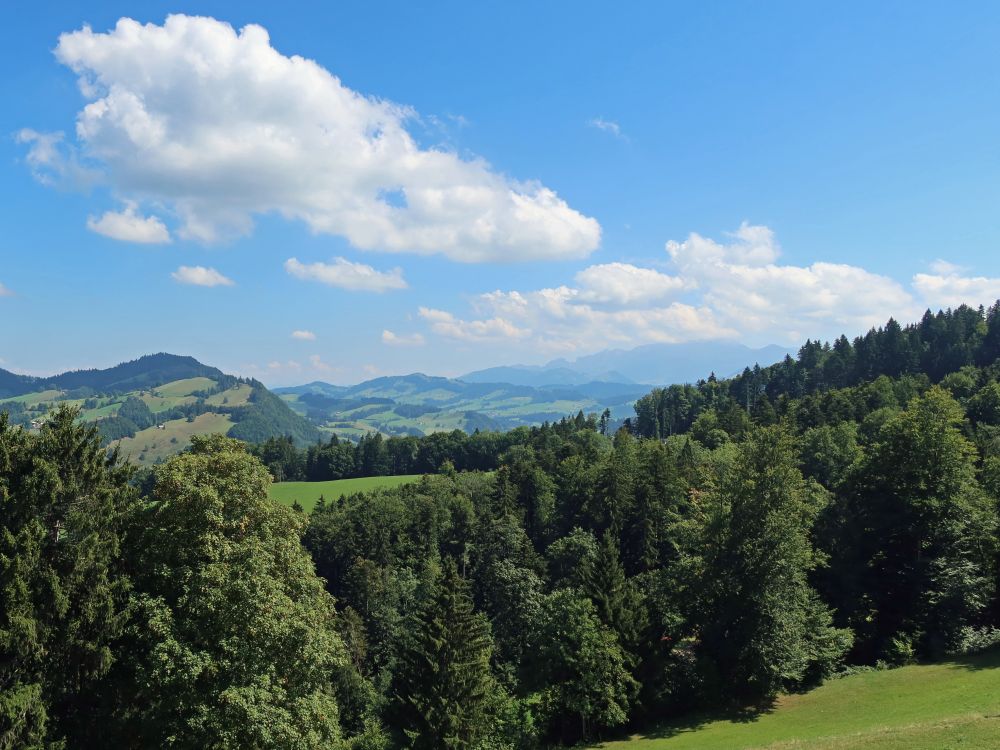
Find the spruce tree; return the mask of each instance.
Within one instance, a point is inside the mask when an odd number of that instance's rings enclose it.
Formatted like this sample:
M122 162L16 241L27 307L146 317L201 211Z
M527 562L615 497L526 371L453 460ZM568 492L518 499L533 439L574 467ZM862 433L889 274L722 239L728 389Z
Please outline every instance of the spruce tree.
M103 717L99 699L100 687L113 662L113 645L126 624L128 583L118 563L123 523L135 504L135 493L127 484L131 472L101 447L96 429L76 423L78 411L60 407L36 436L7 423L7 414L0 414L0 748L97 745Z
M386 718L399 732L403 744L415 750L456 750L475 747L479 739L487 733L489 722L486 712L486 702L494 686L489 665L493 646L488 623L482 615L474 612L467 584L461 577L454 561L446 557L441 573L432 575L418 611L410 618L400 651L393 687L393 709Z
M597 549L597 555L583 570L583 592L591 599L602 622L616 634L620 643L630 657L634 655L641 634L645 628L645 613L639 593L627 578L619 556L617 539L608 530Z

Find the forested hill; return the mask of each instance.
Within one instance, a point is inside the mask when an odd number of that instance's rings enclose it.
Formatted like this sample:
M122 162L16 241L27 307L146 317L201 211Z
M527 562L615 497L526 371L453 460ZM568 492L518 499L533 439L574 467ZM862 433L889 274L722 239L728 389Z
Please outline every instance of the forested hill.
M188 447L193 436L221 432L254 444L280 436L298 445L313 443L321 437L318 430L255 379L236 378L190 357L159 353L104 369L80 370L46 378L28 377L0 370L0 412L6 412L11 423L38 430L61 405L77 408L78 420L96 425L104 444L120 448L124 455L141 464L156 464Z
M982 380L982 375L966 368L993 368L1000 354L1000 301L987 309L964 306L935 313L927 311L919 322L904 326L891 319L884 325L852 340L843 335L831 344L806 340L795 359L789 355L774 366L747 368L736 377L719 381L713 376L694 385L673 385L656 389L635 403L636 418L628 425L635 433L649 437L664 437L693 430L703 436L717 428L732 434L751 422L768 423L778 414L789 415L791 411L803 426L863 417L847 389L877 382L880 377L899 380L918 392L932 383ZM865 398L879 400L879 393L869 393ZM871 411L871 402L862 411ZM883 391L889 383L882 381Z
M49 377L36 377L17 374L0 369L0 398L23 395L29 393L53 389L60 390L88 389L94 393L119 393L156 387L177 380L200 377L215 379L224 376L219 369L202 364L192 357L161 353L148 355L105 369L76 370Z

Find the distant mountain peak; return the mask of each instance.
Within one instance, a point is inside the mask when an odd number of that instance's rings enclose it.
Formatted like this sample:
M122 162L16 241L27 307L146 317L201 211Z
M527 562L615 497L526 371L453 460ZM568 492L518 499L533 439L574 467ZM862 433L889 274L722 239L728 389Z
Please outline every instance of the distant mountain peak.
M471 372L459 377L463 382L501 382L538 387L549 385L577 385L596 382L657 385L698 381L713 372L720 377L736 374L744 368L756 364L767 365L779 361L793 350L774 345L756 348L730 342L694 342L675 344L647 344L631 349L611 349L569 360L565 358L554 359L544 365L515 365L495 367Z

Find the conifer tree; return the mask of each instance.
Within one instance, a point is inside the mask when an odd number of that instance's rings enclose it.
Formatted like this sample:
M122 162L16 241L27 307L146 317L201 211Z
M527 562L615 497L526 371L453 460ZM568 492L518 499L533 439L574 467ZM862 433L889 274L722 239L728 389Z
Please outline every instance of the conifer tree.
M127 581L117 561L124 521L135 505L135 493L127 484L130 471L102 449L96 430L76 423L77 411L60 407L36 436L8 424L7 414L0 414L0 748L58 747L64 741L74 748L95 743L100 732L99 685L113 663L112 646L124 627L127 613Z
M586 566L583 572L583 591L591 599L602 622L617 635L620 643L629 655L634 654L639 638L645 627L644 613L640 596L634 587L627 579L620 558L616 539L609 531L604 534L602 541L598 547L596 558Z
M462 579L453 560L447 557L440 573L432 576L419 609L410 619L399 655L399 661L393 683L393 709L387 718L399 731L406 746L418 750L456 750L475 747L478 739L488 732L490 722L486 714L486 701L494 687L489 665L493 646L488 623L484 617L474 611L466 582Z

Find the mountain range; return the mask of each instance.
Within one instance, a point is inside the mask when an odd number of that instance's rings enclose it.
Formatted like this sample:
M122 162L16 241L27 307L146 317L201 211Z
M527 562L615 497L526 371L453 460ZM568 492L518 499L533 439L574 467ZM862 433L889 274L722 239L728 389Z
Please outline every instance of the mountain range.
M753 349L739 344L702 343L698 344L653 344L630 350L610 350L572 360L559 359L542 366L515 365L478 370L453 379L417 374L376 378L350 387L318 382L275 390L293 409L321 428L352 439L373 430L392 435L419 435L442 430L507 429L554 420L579 411L600 413L608 409L614 424L633 415L633 403L653 386L694 381L714 373L723 378L757 363L766 366L782 359L790 350L775 346Z
M713 373L720 377L735 375L745 367L758 363L763 366L776 362L796 351L775 345L754 349L738 343L695 342L670 344L650 344L627 350L611 349L569 360L557 359L540 366L515 365L489 368L475 371L459 376L459 380L472 383L501 382L527 386L574 385L600 381L609 382L655 385L694 382Z

